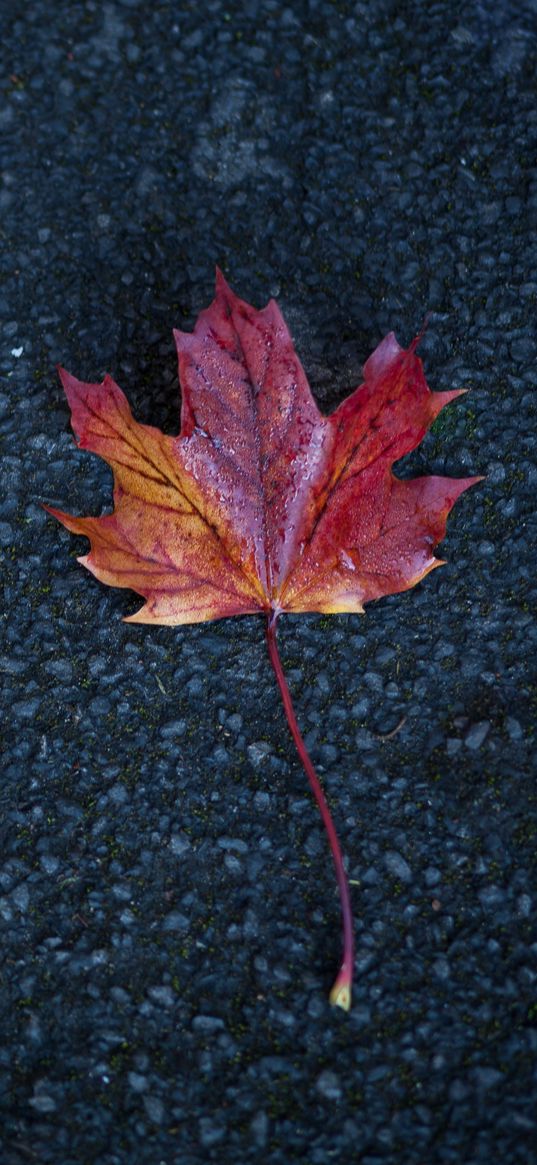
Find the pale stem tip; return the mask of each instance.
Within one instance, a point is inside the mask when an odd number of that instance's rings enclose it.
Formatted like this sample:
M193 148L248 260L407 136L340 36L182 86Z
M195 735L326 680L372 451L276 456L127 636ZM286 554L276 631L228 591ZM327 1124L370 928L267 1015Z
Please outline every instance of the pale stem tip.
M345 1011L349 1011L351 1006L352 990L352 982L346 969L342 969L339 973L330 992L329 1001L332 1006L337 1006L341 1008Z

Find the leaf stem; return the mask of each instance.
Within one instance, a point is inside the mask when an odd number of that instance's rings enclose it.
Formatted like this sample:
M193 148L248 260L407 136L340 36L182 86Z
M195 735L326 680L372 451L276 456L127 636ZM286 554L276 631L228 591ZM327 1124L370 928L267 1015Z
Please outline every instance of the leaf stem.
M273 611L267 618L267 639L269 656L277 681L289 727L299 756L308 778L311 790L318 806L329 841L335 868L340 898L343 929L343 952L341 964L329 997L331 1003L348 1011L351 1004L352 983L354 960L354 938L349 886L344 866L342 853L336 831L323 790L308 753L298 726L294 709L282 666L277 646L276 625L279 612Z

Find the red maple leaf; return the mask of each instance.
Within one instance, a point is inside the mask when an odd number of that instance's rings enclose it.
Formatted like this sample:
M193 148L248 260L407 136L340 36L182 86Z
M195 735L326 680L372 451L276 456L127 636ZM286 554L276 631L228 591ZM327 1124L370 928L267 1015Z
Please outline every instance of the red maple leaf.
M74 517L47 507L70 531L90 538L91 552L80 560L102 583L136 590L146 602L128 621L175 625L262 612L266 614L269 650L291 730L328 831L341 895L344 926L343 960L331 994L332 1001L347 1009L350 1004L353 956L352 923L348 888L341 852L323 792L302 741L277 652L275 624L282 612L363 612L363 603L410 588L441 563L432 552L445 533L447 514L461 493L481 478L453 479L434 475L403 481L393 475L392 464L416 447L441 409L462 391L431 393L416 353L417 339L404 351L389 333L364 366L364 382L327 418L320 414L276 302L259 312L236 297L218 272L216 299L200 316L192 334L176 332L182 400L181 433L175 438L135 421L123 392L108 375L101 384L83 383L60 369L79 447L100 454L114 471L114 513L100 517Z

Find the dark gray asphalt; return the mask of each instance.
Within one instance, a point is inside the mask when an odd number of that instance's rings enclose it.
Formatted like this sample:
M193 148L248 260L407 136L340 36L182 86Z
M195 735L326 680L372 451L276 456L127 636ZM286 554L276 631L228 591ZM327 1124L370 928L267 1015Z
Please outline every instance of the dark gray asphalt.
M0 526L5 592L2 655L5 720L1 813L0 1161L6 1165L191 1165L201 1164L532 1165L537 1161L536 853L534 547L537 246L536 3L349 2L150 4L127 0L19 4L4 0L0 114L2 136L0 336L3 479ZM281 649L302 726L330 798L352 877L357 938L356 1003L349 1017L329 1009L326 997L340 949L338 907L329 854L286 730L266 655L262 620L245 619L177 630L124 625L137 597L102 587L75 563L86 546L44 515L42 500L82 514L110 507L110 473L100 461L75 449L54 364L94 381L110 370L128 394L138 418L177 432L178 400L172 326L189 327L210 298L217 261L238 293L258 306L277 295L321 406L328 411L359 381L361 364L387 330L407 344L432 312L421 351L432 388L471 387L399 471L488 475L456 505L442 553L449 563L414 591L371 606L365 616L282 620Z

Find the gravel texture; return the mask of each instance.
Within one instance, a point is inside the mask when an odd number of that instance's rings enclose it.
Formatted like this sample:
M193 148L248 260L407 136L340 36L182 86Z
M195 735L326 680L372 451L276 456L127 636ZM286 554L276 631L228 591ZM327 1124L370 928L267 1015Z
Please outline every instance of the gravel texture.
M535 99L536 2L275 2L142 3L4 0L0 116L2 136L0 335L3 476L0 521L6 618L1 658L6 716L1 804L0 911L1 928L0 1159L4 1165L186 1165L218 1163L409 1165L532 1165L537 1161L536 834L532 508L535 486L537 115ZM178 395L171 327L189 327L211 297L215 261L241 295L260 306L277 295L321 406L328 411L359 381L362 361L390 328L407 344L431 312L421 351L432 388L473 390L445 413L400 473L487 474L456 506L442 551L449 564L414 591L370 606L365 617L293 617L281 622L281 648L299 719L333 807L353 884L357 942L355 1005L349 1016L329 1008L326 997L340 951L338 904L327 846L288 735L266 655L262 622L254 618L175 630L124 625L138 599L103 587L75 564L86 543L58 527L40 508L41 500L87 514L110 506L110 472L98 459L75 450L54 365L59 360L81 378L115 374L140 419L177 431Z

